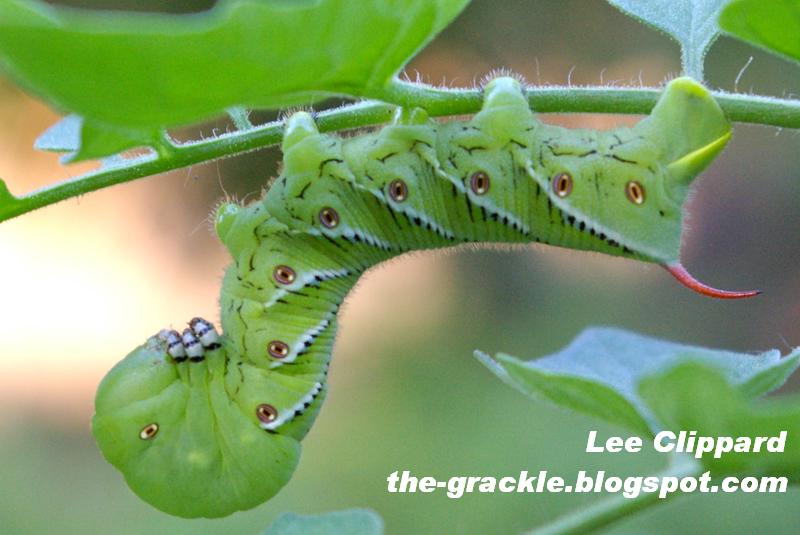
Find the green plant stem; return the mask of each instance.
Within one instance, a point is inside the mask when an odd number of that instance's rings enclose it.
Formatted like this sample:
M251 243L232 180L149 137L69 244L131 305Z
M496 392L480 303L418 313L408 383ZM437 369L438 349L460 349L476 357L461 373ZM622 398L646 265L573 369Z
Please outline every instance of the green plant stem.
M96 171L34 191L19 197L10 195L0 180L0 221L73 197L113 185L277 144L281 139L283 123L279 121L222 135L212 139L160 147L158 153L107 165ZM423 108L433 117L476 113L480 108L482 95L479 89L444 89L396 80L373 95L385 102L363 102L320 113L318 119L319 130L327 132L370 126L388 122L391 118L396 105ZM652 109L661 91L653 88L581 87L553 86L530 88L527 95L532 109L540 113L571 113L576 112L626 114L646 114ZM714 93L716 99L731 121L800 129L800 100L780 99L742 94Z
M273 145L280 142L284 123L277 121L257 127L224 134L216 138L182 144L169 144L169 150L136 158L102 167L98 170L36 190L21 197L4 198L2 181L0 181L0 222L57 202L114 185L157 174ZM334 131L384 123L390 120L396 107L380 103L360 103L318 114L318 126L321 131Z
M625 498L619 495L601 501L575 513L570 513L547 525L529 532L525 535L581 535L591 533L609 526L618 521L629 518L636 513L664 503L684 494L680 492L674 492L661 499L656 491L655 493L643 493L634 498ZM693 459L689 458L676 458L674 463L661 473L656 475L660 479L664 477L673 477L682 478L688 476L696 477L702 474L702 466Z
M658 88L545 86L528 89L528 98L531 108L538 113L599 113L622 114L646 114L651 111L661 92ZM376 97L384 101L407 107L423 107L433 116L468 114L474 113L480 109L482 95L478 89L446 89L396 80ZM711 92L730 121L786 128L800 128L800 100L721 92Z

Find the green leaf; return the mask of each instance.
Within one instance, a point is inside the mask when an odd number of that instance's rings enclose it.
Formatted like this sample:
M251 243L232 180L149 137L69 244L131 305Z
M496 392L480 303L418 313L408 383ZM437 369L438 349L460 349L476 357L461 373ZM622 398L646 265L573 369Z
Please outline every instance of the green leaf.
M81 116L70 114L49 128L35 140L34 147L39 150L68 153L63 160L68 163L85 160L99 158L111 154L115 154L132 147L145 146L157 147L163 143L157 131L149 131L145 129L138 129L122 128L97 122L85 122Z
M646 404L638 395L639 384L645 377L664 371L684 362L694 361L715 367L745 395L759 395L780 386L800 364L800 349L782 360L777 349L757 355L743 354L691 346L660 340L613 328L590 328L581 333L572 343L562 350L549 356L527 362L508 355L500 354L494 359L483 353L476 351L476 356L503 380L530 396L542 396L561 406L585 413L648 435L662 427Z
M650 426L635 405L613 388L598 381L588 379L575 375L556 373L541 369L533 368L530 364L505 354L498 354L495 361L487 354L476 351L475 356L508 384L533 397L542 396L561 406L590 415L641 434L648 435L652 432Z
M70 163L80 161L99 158L117 153L133 147L149 146L155 148L161 145L158 130L129 128L120 127L95 121L83 121L80 130L80 143L78 150L68 156L65 161Z
M719 18L719 24L722 29L734 36L773 53L795 61L800 62L800 3L796 0L771 0L767 2L760 0L734 0L725 7Z
M719 34L717 19L727 0L608 0L609 3L631 16L667 34L680 44L682 53L682 65L684 73L699 80L703 80L703 64L706 53Z
M80 115L84 120L82 136L93 136L83 141L79 158L101 155L150 140L153 132L218 116L230 107L273 108L309 104L330 95L379 96L391 78L465 7L469 0L306 0L298 3L279 0L231 0L217 3L211 11L189 15L95 11L51 7L36 0L5 0L0 3L0 63L16 80L59 108Z
M317 515L300 515L289 513L281 515L267 530L263 535L381 535L383 531L383 521L374 511L362 509L351 509L345 511L333 512Z
M777 437L783 431L787 432L786 446L783 454L765 451L744 453L730 452L721 454L717 460L712 453L704 454L700 460L715 475L735 473L750 475L766 474L789 477L792 482L800 482L800 449L796 446L800 437L800 397L753 402L740 390L731 385L723 374L699 363L685 363L666 372L643 380L639 389L640 396L646 402L666 430L695 430L698 436L719 437Z
M792 353L783 358L776 364L764 368L739 385L739 390L745 395L752 398L758 397L771 392L781 387L800 365L800 350L795 349Z

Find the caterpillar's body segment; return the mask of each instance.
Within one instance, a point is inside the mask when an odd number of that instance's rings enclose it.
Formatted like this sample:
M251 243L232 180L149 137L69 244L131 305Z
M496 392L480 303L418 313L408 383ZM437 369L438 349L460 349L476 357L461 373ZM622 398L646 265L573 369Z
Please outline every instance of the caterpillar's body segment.
M297 113L288 120L283 144L284 169L264 198L246 207L227 203L218 209L216 230L234 259L225 274L220 300L223 336L218 337L209 323L196 318L182 335L170 330L153 337L123 360L102 380L97 396L93 430L106 458L123 471L131 488L152 505L175 515L217 517L255 506L272 496L287 482L297 464L301 440L313 422L323 400L339 305L362 273L375 264L410 250L447 247L468 242L542 243L598 251L667 265L688 284L700 284L677 270L683 205L691 181L720 151L730 135L730 125L704 88L685 78L672 81L650 116L634 127L609 131L573 130L542 124L532 113L517 81L499 77L486 86L483 110L470 120L436 124L417 109L378 131L347 139L318 133L310 114Z

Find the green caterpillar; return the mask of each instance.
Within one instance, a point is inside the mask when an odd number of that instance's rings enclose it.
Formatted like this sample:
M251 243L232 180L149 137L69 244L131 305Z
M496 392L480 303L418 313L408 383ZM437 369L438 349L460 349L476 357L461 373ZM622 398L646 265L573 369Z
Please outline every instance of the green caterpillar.
M725 298L747 297L757 292L727 292L707 287L691 277L678 263L683 205L691 182L723 148L730 136L730 125L706 89L687 78L673 80L666 88L651 115L633 127L609 131L573 130L543 124L533 115L518 81L502 76L485 86L483 109L470 120L436 123L419 110L398 113L395 122L378 131L347 139L318 133L312 116L300 111L287 120L283 142L284 169L263 198L249 205L223 204L216 213L216 231L234 259L223 280L220 300L223 335L219 336L210 323L197 317L183 333L163 331L132 352L109 372L98 388L92 429L106 459L121 470L134 493L161 510L184 517L217 517L256 506L273 496L290 479L300 455L300 441L312 425L325 396L326 378L340 303L366 268L411 250L448 247L467 242L535 242L594 251L662 264L685 285L707 295Z

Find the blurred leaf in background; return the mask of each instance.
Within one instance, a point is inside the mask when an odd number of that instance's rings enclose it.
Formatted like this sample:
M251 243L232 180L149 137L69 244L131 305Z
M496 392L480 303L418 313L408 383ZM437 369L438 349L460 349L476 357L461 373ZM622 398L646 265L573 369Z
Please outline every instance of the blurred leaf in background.
M527 362L506 354L499 354L493 358L479 350L475 352L476 357L501 379L526 394L535 398L544 397L559 405L623 426L643 436L651 436L663 427L663 423L654 418L649 408L638 395L639 386L644 379L658 372L662 372L687 361L712 366L727 380L752 396L759 396L781 387L800 364L800 348L783 359L777 349L757 355L744 354L691 346L657 339L618 329L597 327L585 330L566 347L557 353ZM693 405L695 401L690 397L681 397L680 402Z
M374 511L366 510L352 509L345 511L340 511L316 515L299 515L288 513L280 516L262 535L383 535L383 525L379 516Z
M800 3L796 0L771 0L767 2L756 0L732 0L725 8L720 15L719 22L723 30L738 38L771 52L792 60L800 62Z
M752 399L781 387L800 365L800 348L783 358L777 350L755 355L708 349L654 339L618 329L591 327L558 353L526 362L505 354L499 354L493 358L481 352L475 352L478 359L503 380L534 399L546 398L560 406L591 415L634 432L637 436L654 438L660 430L695 431L700 436L721 437L778 437L782 431L794 436L800 435L800 398L765 404L753 403ZM702 464L717 477L737 473L788 476L795 484L800 473L800 450L790 446L778 456L764 450L758 453L725 453L718 460L709 454L702 457Z
M718 458L709 453L702 457L702 464L716 476L733 473L752 475L766 474L787 477L792 484L800 483L800 450L797 446L797 438L800 434L800 396L754 403L732 385L716 370L698 362L686 362L674 368L644 379L640 387L640 393L665 429L697 431L698 436L717 437L749 437L755 442L755 437L779 437L782 433L786 434L784 451L777 453L763 447L758 451L724 453Z

